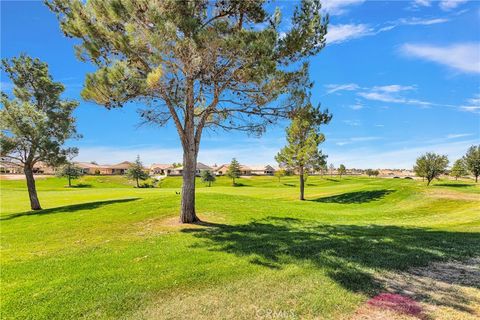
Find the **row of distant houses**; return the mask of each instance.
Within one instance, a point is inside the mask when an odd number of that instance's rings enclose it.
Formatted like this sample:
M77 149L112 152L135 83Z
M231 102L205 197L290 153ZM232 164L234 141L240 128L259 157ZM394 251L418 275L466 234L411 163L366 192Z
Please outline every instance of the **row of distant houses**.
M75 162L76 166L81 169L84 174L95 175L124 175L133 162L125 161L120 163L112 165L102 164L98 164L94 162ZM164 176L181 176L183 172L183 167L178 167L172 164L153 164L149 167L145 167L145 171L151 175ZM241 175L245 176L266 175L273 175L278 167L267 164L265 165L240 165ZM197 175L200 175L202 171L210 171L219 176L226 174L229 164L215 165L209 166L198 161L197 166ZM416 176L412 170L402 169L379 169L379 176L386 177L411 177ZM23 174L23 168L18 164L4 159L0 159L0 173ZM49 166L39 161L34 167L33 171L37 174L55 174L55 168ZM347 175L364 175L366 170L360 169L347 169ZM325 171L324 174L338 174L337 169Z
M272 166L267 164L268 165L240 165L241 175L247 176L254 175L273 175L278 168ZM167 176L182 175L183 171L183 167L174 167L173 165L165 164L152 164L149 171L153 175L165 175ZM218 175L225 175L228 169L229 164L225 164L218 166L217 165L209 166L199 162L197 165L197 172L198 176L203 171L210 171Z
M120 163L112 165L102 164L98 164L94 162L75 162L75 166L79 168L84 174L95 175L124 175L133 163L126 161ZM145 167L145 171L150 173L151 175L172 176L181 176L183 173L183 167L178 167L172 164L153 164L149 167ZM241 175L247 176L254 175L273 175L278 168L276 168L270 165L240 165ZM228 169L229 164L218 165L209 166L199 162L197 164L197 175L200 175L202 171L210 171L218 175L225 175ZM16 163L2 159L0 162L0 173L20 174L23 173L22 167ZM38 162L33 169L34 173L39 174L54 174L56 169L41 162Z

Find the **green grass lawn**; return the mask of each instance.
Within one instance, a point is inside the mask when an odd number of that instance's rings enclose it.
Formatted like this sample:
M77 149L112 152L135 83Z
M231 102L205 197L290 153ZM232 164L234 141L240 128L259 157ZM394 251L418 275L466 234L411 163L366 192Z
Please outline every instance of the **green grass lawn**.
M237 187L232 187L229 179L221 178L210 188L197 181L197 211L204 224L179 226L177 222L180 200L180 178L168 178L156 189L136 189L122 177L87 177L74 181L77 187L66 188L66 181L55 178L40 179L36 182L44 211L29 212L28 197L24 181L0 181L1 185L1 317L5 319L150 319L167 318L190 319L237 318L252 319L270 310L285 312L298 318L348 318L367 300L383 290L374 277L378 274L401 271L443 260L463 260L480 255L480 187L469 181L438 181L429 187L417 180L324 177L308 177L305 201L298 201L297 177L284 177L280 182L274 177L241 178Z

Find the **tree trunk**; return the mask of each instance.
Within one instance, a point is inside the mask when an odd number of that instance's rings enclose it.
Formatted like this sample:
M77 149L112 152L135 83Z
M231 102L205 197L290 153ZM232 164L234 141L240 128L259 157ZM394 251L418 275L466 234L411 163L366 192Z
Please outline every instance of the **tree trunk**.
M138 189L139 187L139 181L137 176L136 181L136 185Z
M71 176L68 176L68 186L71 187Z
M427 179L427 186L429 186L432 180L431 179Z
M193 223L199 221L195 211L195 191L196 161L197 155L195 151L195 146L191 146L191 148L184 149L183 164L183 170L182 174L183 176L182 195L181 208L180 221L183 223Z
M478 180L478 176L475 176L475 181L477 184Z
M304 168L302 167L299 168L300 182L300 195L299 199L301 200L305 200L304 197Z
M40 210L42 209L39 202L36 189L34 177L32 167L28 165L25 165L24 170L25 175L26 177L27 185L29 196L31 207L32 210Z

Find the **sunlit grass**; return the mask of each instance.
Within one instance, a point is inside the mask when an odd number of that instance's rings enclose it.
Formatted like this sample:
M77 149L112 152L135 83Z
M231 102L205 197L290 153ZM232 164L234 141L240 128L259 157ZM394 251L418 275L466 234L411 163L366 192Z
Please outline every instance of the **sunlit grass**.
M239 318L251 319L266 309L292 312L299 318L329 318L348 317L361 304L382 289L372 279L375 274L406 269L413 266L423 266L433 261L455 259L460 260L480 255L480 188L471 181L438 181L428 188L419 180L318 177L308 177L305 201L298 201L298 177L255 177L238 179L240 186L232 187L229 179L222 177L210 188L197 180L197 208L200 218L206 222L203 226L177 224L181 181L180 177L168 177L156 189L137 189L123 177L87 176L73 182L78 188L68 188L64 179L50 178L37 181L43 212L30 212L24 181L1 181L1 318L24 319L60 319L175 318L184 319Z

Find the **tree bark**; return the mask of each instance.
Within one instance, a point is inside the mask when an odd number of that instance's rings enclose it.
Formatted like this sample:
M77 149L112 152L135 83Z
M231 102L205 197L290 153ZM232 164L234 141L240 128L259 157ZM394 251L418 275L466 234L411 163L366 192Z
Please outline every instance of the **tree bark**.
M299 168L300 182L300 195L299 199L301 200L305 200L304 197L304 168L302 167Z
M71 176L68 176L68 186L71 187Z
M139 184L138 177L136 177L136 184L137 188L139 188Z
M180 220L183 223L193 223L199 221L195 211L195 191L196 161L197 155L195 150L187 147L186 151L184 148L183 165L183 170L182 174L183 178L182 193L181 209Z
M39 202L36 189L32 166L28 165L25 165L24 170L25 175L26 177L27 185L29 196L31 207L32 210L40 210L42 209Z

